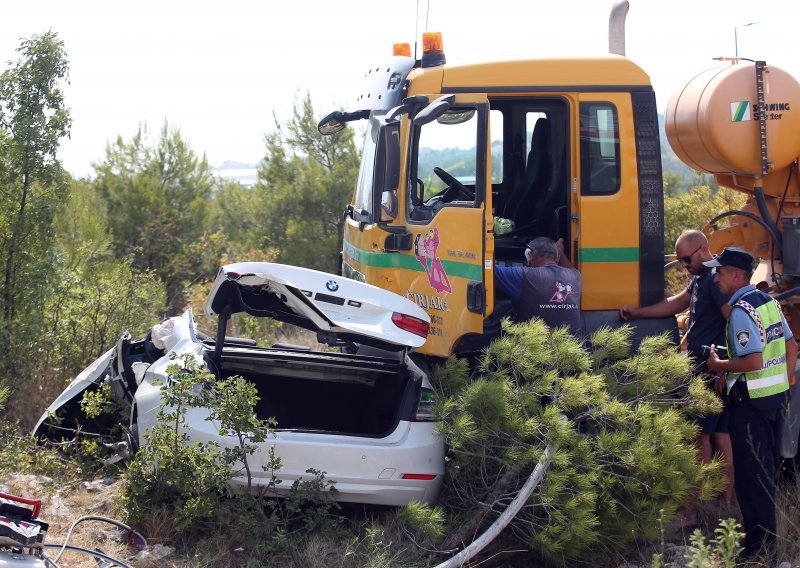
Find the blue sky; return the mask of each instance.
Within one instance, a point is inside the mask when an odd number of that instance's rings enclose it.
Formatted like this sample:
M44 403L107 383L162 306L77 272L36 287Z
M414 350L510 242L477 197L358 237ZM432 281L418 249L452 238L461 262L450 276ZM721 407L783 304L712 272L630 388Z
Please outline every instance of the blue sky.
M309 90L320 114L352 100L364 71L390 54L392 42L410 42L426 28L443 32L448 63L489 59L607 53L610 1L440 0L361 0L276 2L263 0L195 1L157 0L28 0L8 4L0 21L0 62L14 60L20 39L53 28L65 42L71 69L66 95L73 117L72 138L63 142L60 158L75 176L91 174L91 164L102 159L106 143L120 135L128 139L142 122L155 134L166 119L180 130L198 153L205 153L213 166L228 160L256 162L264 155L263 134L274 126L273 114L285 119L297 94ZM716 64L711 57L734 55L734 32L738 26L739 54L780 66L800 78L800 64L795 39L800 16L800 3L795 0L762 0L758 5L740 0L632 0L627 20L627 55L651 75L661 111L675 88L696 73Z

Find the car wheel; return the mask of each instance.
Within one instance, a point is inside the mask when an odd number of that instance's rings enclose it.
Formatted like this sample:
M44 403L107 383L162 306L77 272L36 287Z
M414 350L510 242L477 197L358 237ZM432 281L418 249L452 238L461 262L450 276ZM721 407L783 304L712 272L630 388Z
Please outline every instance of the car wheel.
M132 423L130 429L128 433L128 447L129 445L131 460L139 450L139 428L137 418L137 410L135 406L132 413Z

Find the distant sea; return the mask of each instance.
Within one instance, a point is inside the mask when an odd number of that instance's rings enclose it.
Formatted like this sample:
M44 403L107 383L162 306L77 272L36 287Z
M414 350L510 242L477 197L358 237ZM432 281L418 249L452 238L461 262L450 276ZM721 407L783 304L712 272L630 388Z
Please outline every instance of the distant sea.
M257 180L257 172L255 164L247 164L227 161L217 168L213 168L213 173L224 180L235 181L246 187L253 187Z

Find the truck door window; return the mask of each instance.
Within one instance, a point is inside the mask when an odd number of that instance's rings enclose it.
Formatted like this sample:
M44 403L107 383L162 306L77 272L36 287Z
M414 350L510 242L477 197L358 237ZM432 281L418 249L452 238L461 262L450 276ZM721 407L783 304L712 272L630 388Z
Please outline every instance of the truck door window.
M619 135L617 111L612 103L580 103L580 130L581 194L586 195L608 195L618 192L620 185Z
M492 184L501 184L503 180L504 131L504 117L501 111L492 109L490 112L490 138L491 142L492 166Z
M415 146L408 200L409 217L411 221L426 222L445 206L475 206L476 201L475 194L479 143L478 139L480 114L475 107L455 107L441 118L416 128L415 135Z

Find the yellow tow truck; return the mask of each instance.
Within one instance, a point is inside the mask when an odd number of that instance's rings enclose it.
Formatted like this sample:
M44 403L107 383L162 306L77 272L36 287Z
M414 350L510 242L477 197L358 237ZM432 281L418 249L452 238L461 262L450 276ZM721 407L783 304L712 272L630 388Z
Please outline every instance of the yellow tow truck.
M355 119L368 121L361 165L352 201L347 207L340 269L345 276L373 284L407 297L426 310L431 318L430 335L419 352L436 358L477 350L499 331L500 319L509 313L510 302L494 288L494 265L522 265L525 246L532 237L564 238L567 255L583 275L582 316L587 333L604 324L619 325L619 306L652 304L664 298L664 216L658 116L655 95L647 73L622 55L612 54L597 57L515 60L453 66L447 64L441 33L424 33L420 60L411 56L410 44L396 44L391 59L370 69L354 111L331 113L318 124L322 134L334 133ZM734 224L711 237L715 246L737 243L768 262L764 280L787 299L800 276L800 253L790 251L800 241L798 176L790 177L800 153L800 87L781 70L748 64L720 69L693 79L675 97L667 116L667 130L679 156L695 168L714 173L723 184L752 193L747 211L727 213ZM635 321L639 336L675 329L675 318ZM701 110L691 109L692 97L707 97L712 86L719 91ZM771 274L786 273L779 285L770 281ZM752 112L759 103L775 112Z

